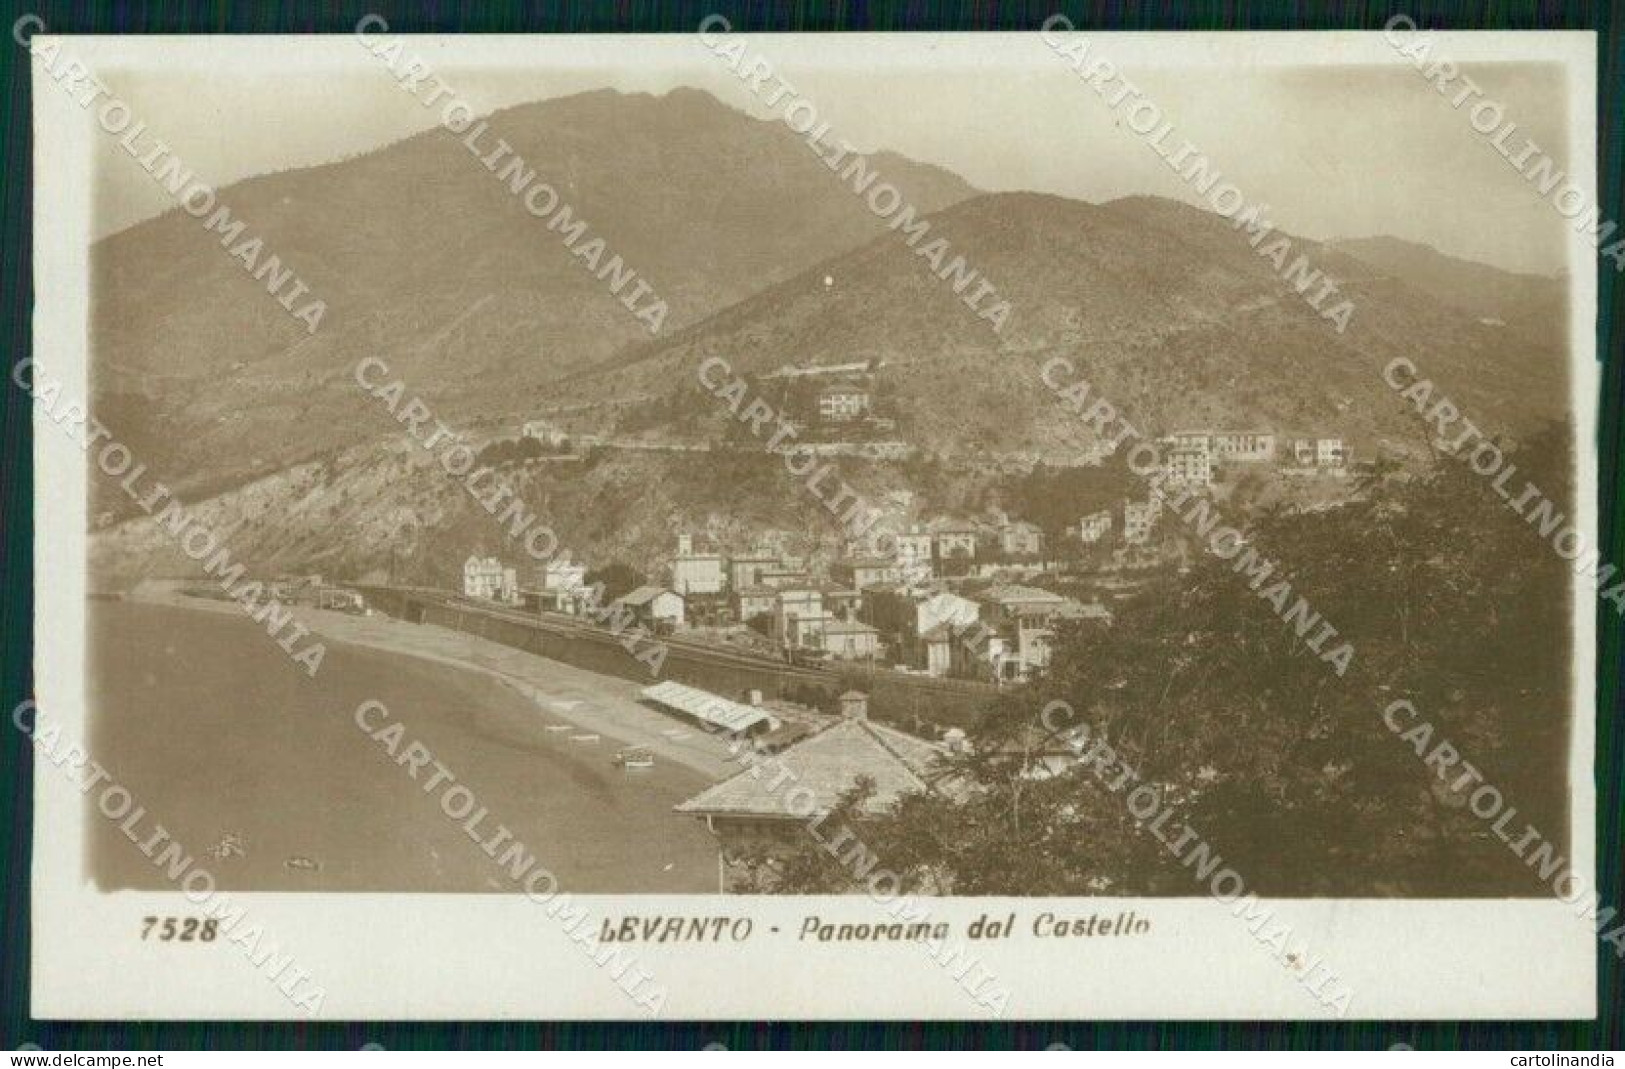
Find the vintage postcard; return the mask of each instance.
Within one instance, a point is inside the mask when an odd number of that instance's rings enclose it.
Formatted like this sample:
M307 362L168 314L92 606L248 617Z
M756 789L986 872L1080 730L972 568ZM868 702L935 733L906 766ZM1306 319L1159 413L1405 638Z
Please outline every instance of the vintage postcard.
M11 715L34 741L33 1004L38 1017L383 1019L1592 1018L1597 952L1625 942L1594 882L1594 616L1625 609L1625 583L1597 543L1595 272L1625 266L1625 244L1596 199L1595 37L1588 33L1430 33L1401 16L1374 33L1124 34L1083 32L1059 15L1027 34L741 35L720 15L671 36L405 36L371 15L347 33L317 37L72 37L25 18L13 34L33 55L36 322L33 355L10 370L34 408L37 557L37 698Z

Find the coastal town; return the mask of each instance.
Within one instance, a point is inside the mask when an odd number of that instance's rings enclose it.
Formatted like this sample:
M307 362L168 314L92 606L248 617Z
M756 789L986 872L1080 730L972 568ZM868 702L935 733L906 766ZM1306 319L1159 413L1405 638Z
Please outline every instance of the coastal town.
M1220 215L1149 193L1099 203L1022 189L985 194L937 166L888 159L887 174L914 179L945 266L976 253L1012 301L1006 338L910 248L750 118L701 90L587 93L493 117L545 159L564 143L599 155L597 181L624 168L624 146L600 133L612 115L704 175L716 158L775 160L688 190L695 202L775 176L745 225L700 228L679 246L643 243L638 278L672 280L669 332L653 338L569 251L608 248L579 234L538 251L512 201L437 137L401 143L402 174L434 175L504 246L455 293L423 290L419 274L367 252L347 276L390 275L344 302L354 313L286 351L197 348L186 406L167 384L176 362L111 306L99 313L97 406L144 463L94 480L88 498L94 684L107 737L177 833L218 848L223 877L242 889L461 892L510 888L422 803L411 769L430 751L567 885L584 893L861 893L863 867L809 835L809 822L888 846L913 888L935 894L1177 894L1190 890L1143 841L1075 743L1095 729L1158 789L1190 806L1282 894L1326 894L1321 870L1266 849L1264 832L1370 860L1336 890L1455 887L1381 830L1338 823L1352 759L1370 754L1368 699L1405 670L1480 649L1460 629L1556 606L1494 581L1458 585L1490 530L1383 367L1424 368L1481 427L1507 428L1519 471L1561 470L1559 381L1526 358L1550 336L1562 282L1509 275L1494 308L1456 307L1482 265L1407 261L1382 242L1339 247L1338 284L1375 302L1332 336ZM1518 655L1493 665L1520 675L1485 691L1548 694L1531 719L1556 717L1562 667ZM1523 790L1557 820L1557 743L1525 732L1509 743L1543 773ZM96 858L106 886L148 888L155 878L111 838ZM156 249L138 228L105 246L122 277L140 278ZM437 209L408 232L429 253L459 246ZM1420 828L1408 795L1360 802ZM398 168L334 164L364 191ZM342 706L382 709L362 746ZM1474 885L1507 892L1520 879L1485 864ZM620 207L637 215L670 198L658 183ZM307 203L306 192L273 174L274 203ZM693 220L678 212L650 234L688 233ZM682 130L713 130L702 152Z
M60 1022L288 1020L321 989L336 1045L414 1045L400 1021L689 1021L688 1046L755 1042L728 1022L1012 1020L1022 1045L1091 1045L1048 1027L1068 1019L1388 1022L1375 1045L1415 1043L1405 1024L1463 1013L1567 1023L1594 1012L1596 956L1625 943L1599 880L1598 641L1625 611L1614 529L1593 502L1611 459L1598 451L1592 258L1596 35L1462 34L1413 21L1421 64L1385 34L1097 34L1054 14L1031 34L768 33L736 12L650 34L450 35L395 11L314 37L79 34L47 11L32 28L33 258L12 382L25 463L16 484L23 533L24 699L13 711L32 924L28 1047L67 1048ZM1485 148L1489 113L1549 146L1538 183Z
M698 818L717 839L721 890L759 889L739 858L795 844L785 838L784 800L765 786L759 762L770 762L804 790L817 812L834 808L860 782L871 787L864 808L877 814L935 779L948 756L965 750L978 703L1044 677L1062 629L1085 640L1113 626L1114 607L1158 576L1185 570L1196 547L1155 490L1079 511L1057 531L1000 508L958 516L922 510L911 493L891 495L902 520L891 533L842 538L832 553L827 539L806 539L794 550L778 531L741 545L704 530L677 530L663 553L632 560L562 556L535 564L519 555L474 551L462 561L460 590L431 597L462 622L472 610L531 625L548 634L547 655L602 665L580 651L592 637L620 637L628 653L642 648L623 636L681 649L682 657L628 657L609 670L634 679L648 666L661 679L640 688L639 703L670 721L659 733L667 742L705 733L732 739L738 768L676 806L676 814ZM1229 495L1242 478L1291 486L1312 479L1322 500L1348 494L1351 457L1342 438L1250 431L1181 430L1161 436L1158 486L1198 495ZM755 385L775 393L799 435L822 455L899 463L916 453L888 409L880 367L854 364L778 368ZM761 443L727 436L704 440L605 433L575 414L525 420L507 436L493 436L482 455L507 465L566 463L603 450L717 453L761 451ZM615 763L627 770L653 765L659 750L636 745L616 751ZM1101 467L1115 458L1097 451L1076 460L1081 467Z
M1360 471L1342 437L1271 430L1174 430L1155 437L1158 463L1150 478L1127 476L1121 455L1097 446L1014 458L927 459L895 397L899 368L875 361L782 366L731 386L737 397L756 396L823 471L881 472L883 522L856 531L830 508L808 529L774 523L786 510L695 523L691 515L649 516L666 541L635 553L576 539L540 561L501 523L481 525L455 564L389 547L389 566L269 575L240 588L181 581L179 599L237 605L274 637L314 634L317 645L304 655L312 678L331 642L371 645L449 665L501 663L495 678L536 698L538 717L525 731L572 765L610 776L642 806L664 806L656 825L690 825L711 846L715 877L698 879L692 846L647 885L748 893L777 889L777 860L803 847L775 782L792 782L808 812L832 812L862 788L859 819L874 819L911 797L942 792L944 771L971 752L991 702L1044 684L1063 640L1077 653L1106 646L1121 611L1150 588L1185 574L1207 548L1169 501L1199 501L1243 515L1272 500L1314 510L1352 499ZM692 410L648 418L633 404L576 407L450 431L476 464L466 483L544 488L619 456L640 464L766 463L767 493L824 503L815 483L775 471L777 449L734 419L694 420ZM1082 759L1052 745L1040 758L1047 775L1059 775ZM980 507L945 506L955 484L980 482ZM233 827L209 834L233 845L253 836ZM648 795L651 774L674 785Z
M557 560L531 566L514 556L470 554L461 566L464 597L577 618L602 601L650 631L763 652L800 665L857 662L898 672L999 684L1025 683L1048 666L1054 628L1065 621L1110 626L1112 602L1132 591L1149 570L1178 566L1188 552L1176 524L1165 523L1161 497L1150 493L1083 512L1057 532L998 508L979 515L916 515L884 535L844 540L838 552L818 559L771 544L728 545L702 532L679 531L664 555L635 561ZM1290 436L1269 431L1183 431L1161 436L1160 485L1207 494L1250 473L1289 481L1306 474L1342 480L1352 467L1342 438ZM893 436L897 423L878 406L875 368L860 364L779 368L762 380L794 384L787 410L804 416L796 427L827 454L902 459L916 447ZM505 456L554 459L607 448L701 451L761 448L750 443L624 439L571 429L555 419L525 420ZM633 588L608 591L589 582L589 572L613 563L640 579ZM906 512L915 495L895 495ZM1082 461L1097 466L1109 459L1096 454Z

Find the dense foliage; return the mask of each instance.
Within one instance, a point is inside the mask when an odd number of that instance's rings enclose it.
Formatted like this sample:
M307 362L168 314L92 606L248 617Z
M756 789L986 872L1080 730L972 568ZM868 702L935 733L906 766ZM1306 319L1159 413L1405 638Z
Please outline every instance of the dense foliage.
M477 455L477 464L493 467L545 457L572 455L574 451L568 439L555 444L530 436L522 436L516 439L500 439L482 448Z
M1065 537L1066 528L1075 527L1083 516L1105 509L1111 509L1124 499L1142 500L1146 497L1143 482L1129 472L1122 456L1113 456L1101 465L1064 467L1040 464L1014 482L1008 496L1007 510L1015 517L1031 522L1042 528L1054 547L1077 543Z
M646 584L647 578L643 572L623 562L615 561L603 568L590 570L584 575L584 584L591 589L596 589L601 586L603 591L601 602L606 604L617 599Z
M1120 608L1112 628L1062 632L1049 676L999 700L936 791L908 798L887 817L864 822L864 840L914 887L968 894L1200 893L1196 880L1164 843L1148 835L1096 769L1074 763L1058 776L1034 776L1039 761L1067 752L1053 729L1069 726L1065 714L1040 715L1047 702L1063 700L1096 738L1104 738L1176 811L1174 828L1187 823L1262 895L1532 895L1552 893L1385 721L1381 713L1396 698L1408 699L1434 728L1428 749L1448 739L1518 811L1511 835L1532 824L1548 839L1567 843L1566 760L1569 727L1569 565L1480 477L1456 460L1441 460L1420 474L1381 464L1338 506L1230 518L1327 622L1356 649L1345 675L1324 662L1224 558L1197 553L1189 573L1168 577ZM1514 495L1528 478L1558 503L1572 500L1567 434L1552 429L1517 450ZM786 867L785 891L824 889L839 864L810 841Z

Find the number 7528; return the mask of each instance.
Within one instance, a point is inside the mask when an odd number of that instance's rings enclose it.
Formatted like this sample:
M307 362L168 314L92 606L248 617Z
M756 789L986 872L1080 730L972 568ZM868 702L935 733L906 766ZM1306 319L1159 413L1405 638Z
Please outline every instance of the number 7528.
M218 919L208 919L147 916L143 921L142 940L155 938L160 941L205 942L214 941L218 932Z

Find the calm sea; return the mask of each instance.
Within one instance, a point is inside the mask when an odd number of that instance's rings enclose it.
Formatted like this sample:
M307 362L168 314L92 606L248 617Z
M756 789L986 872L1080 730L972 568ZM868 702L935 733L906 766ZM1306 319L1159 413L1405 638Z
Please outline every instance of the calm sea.
M440 807L441 788L430 795L354 724L353 711L366 699L377 698L489 809L482 838L504 824L556 875L564 889L579 892L708 892L717 889L715 841L695 819L674 814L671 807L709 785L702 776L673 764L628 773L610 765L614 739L587 746L541 728L558 719L492 680L408 657L330 643L316 679L292 662L259 625L234 615L125 602L90 602L92 745L97 757L149 812L136 833L161 825L211 872L223 889L401 892L517 892L517 887ZM116 825L91 809L92 872L103 888L169 889L165 878Z

